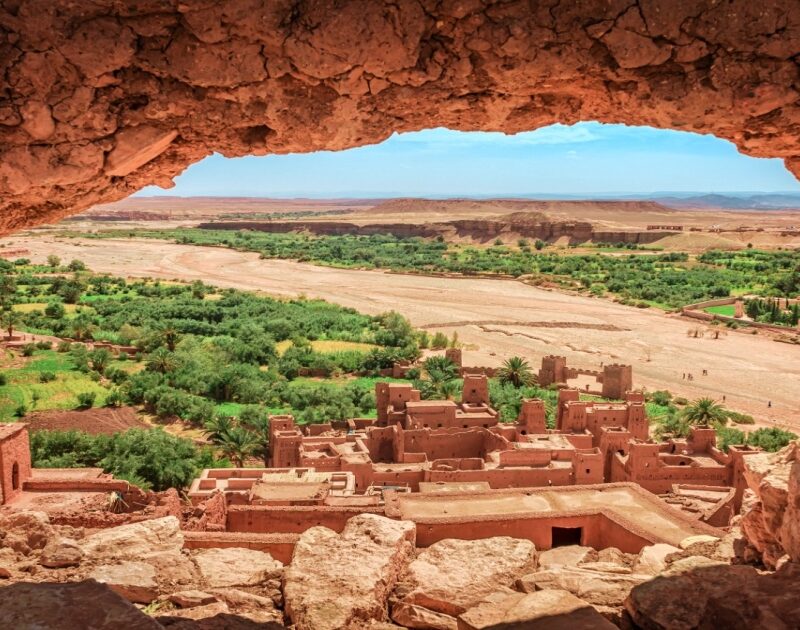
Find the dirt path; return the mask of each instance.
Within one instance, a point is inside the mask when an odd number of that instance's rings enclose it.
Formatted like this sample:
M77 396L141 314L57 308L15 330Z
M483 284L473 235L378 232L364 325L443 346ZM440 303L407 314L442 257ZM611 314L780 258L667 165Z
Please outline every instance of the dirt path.
M42 261L52 252L65 259L80 258L93 270L131 276L189 280L198 279L218 286L263 291L274 295L318 297L372 314L394 309L408 317L414 325L457 335L466 346L465 359L470 365L497 365L510 355L523 355L537 367L543 354L562 354L576 367L597 367L601 361L633 364L636 384L652 389L668 389L677 395L693 398L706 395L725 400L731 408L750 413L761 423L787 424L800 431L800 347L775 342L765 337L733 332L718 340L688 338L687 331L697 325L676 316L627 307L604 300L581 297L540 289L509 280L440 278L327 268L281 260L260 260L257 255L219 248L205 248L152 241L122 240L58 240L45 236L5 241L30 250L32 260ZM690 372L695 376L692 383L682 377Z

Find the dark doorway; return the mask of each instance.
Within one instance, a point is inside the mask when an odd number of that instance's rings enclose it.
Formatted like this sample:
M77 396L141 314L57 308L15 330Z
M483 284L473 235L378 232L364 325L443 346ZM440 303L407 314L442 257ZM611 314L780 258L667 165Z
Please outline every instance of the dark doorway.
M581 545L582 533L582 527L572 528L553 527L552 530L552 548L573 545Z
M16 490L19 489L19 466L17 462L15 462L12 467L11 480L12 490Z

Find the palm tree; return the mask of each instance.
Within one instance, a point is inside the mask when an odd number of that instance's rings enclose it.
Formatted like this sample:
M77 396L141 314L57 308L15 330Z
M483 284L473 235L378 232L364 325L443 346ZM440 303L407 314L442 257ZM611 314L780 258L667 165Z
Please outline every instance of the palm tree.
M441 384L439 388L439 394L446 400L453 400L458 393L459 389L459 379L452 379Z
M457 366L451 360L444 356L433 356L426 359L423 365L431 380L450 380L459 376L459 372Z
M71 327L72 336L77 340L81 341L92 337L92 333L95 327L87 315L83 314L80 314L72 320Z
M218 415L204 423L204 431L208 439L213 443L217 444L221 443L226 435L230 432L233 427L232 417Z
M256 445L253 451L253 455L260 457L263 461L265 467L269 467L269 462L270 454L269 450L270 428L270 422L268 412L263 408L253 408L253 412L247 413L249 408L245 407L242 411L238 421L250 432L251 432L256 440Z
M100 374L103 374L109 363L112 357L111 353L104 348L99 348L91 352L88 357L91 368Z
M255 434L239 426L234 426L228 432L224 434L219 447L223 455L233 460L237 467L243 468L245 459L252 454L259 445Z
M532 371L528 362L524 359L518 356L514 356L505 361L497 375L502 383L510 383L516 388L532 385L536 382L536 378Z
M728 414L724 407L711 398L706 397L697 399L684 409L682 417L692 425L699 426L707 426L713 424L725 425L728 418Z
M8 310L0 314L0 324L4 330L6 330L9 338L13 336L13 332L16 327L22 323L22 318L20 313L12 310Z
M146 364L146 368L148 371L155 372L162 374L166 374L177 369L178 365L174 354L163 347L157 349L149 355Z
M156 334L167 347L170 352L174 352L180 336L178 330L174 327L168 324L165 324L156 330Z

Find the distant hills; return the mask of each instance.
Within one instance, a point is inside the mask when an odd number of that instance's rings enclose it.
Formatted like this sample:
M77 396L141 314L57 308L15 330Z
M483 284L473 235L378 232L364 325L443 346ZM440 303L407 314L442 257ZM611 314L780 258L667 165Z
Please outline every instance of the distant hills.
M707 194L686 197L680 196L659 196L651 199L672 208L708 208L742 210L793 210L800 209L800 194L766 193L743 195Z

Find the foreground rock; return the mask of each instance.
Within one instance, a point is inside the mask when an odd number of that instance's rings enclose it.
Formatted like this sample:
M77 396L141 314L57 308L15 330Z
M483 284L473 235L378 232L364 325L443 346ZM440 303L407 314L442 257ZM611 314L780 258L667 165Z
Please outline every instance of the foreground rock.
M762 575L753 567L740 565L733 566L698 556L677 560L663 574L633 588L624 605L635 623L645 630L691 630L697 628L761 628L773 630L790 630L800 627L800 566L790 563L775 573Z
M746 497L743 507L741 525L748 542L762 555L763 563L773 569L784 556L795 562L800 562L800 441L795 441L777 453L759 453L745 458L745 477L754 496Z
M56 534L50 523L49 516L42 512L32 511L8 512L0 516L0 547L6 547L24 555L29 555L32 551L44 548L50 540Z
M0 589L0 627L17 630L161 630L162 626L106 586L90 580L82 582L63 584L49 584L19 583Z
M98 582L106 584L118 594L132 602L145 604L149 604L158 596L159 592L155 569L151 565L144 562L130 561L124 561L116 564L104 565L96 568L91 572L90 577Z
M208 587L251 586L262 584L272 579L277 579L281 577L283 567L282 563L272 558L270 554L260 551L243 548L226 548L222 549L212 548L199 551L192 556L199 570L201 577Z
M593 566L579 567L559 567L526 575L518 581L518 589L528 593L549 589L562 590L567 591L590 604L602 607L616 608L621 607L633 587L652 578L652 575L631 573L630 569L626 572L615 565L604 567Z
M536 548L530 541L505 537L496 537L482 540L467 540L445 539L420 551L416 559L411 562L394 595L398 601L392 608L392 619L401 624L409 621L409 613L422 614L421 608L452 618L451 626L455 624L455 617L496 591L513 586L516 579L536 568ZM440 617L440 627L447 627L448 618ZM411 627L427 627L422 624Z
M593 608L566 591L554 590L547 590L528 594L518 593L498 593L488 597L482 602L460 616L458 620L457 630L499 630L503 629L548 630L615 630L616 626L605 619Z
M181 553L184 541L178 519L173 516L161 518L101 530L82 539L78 544L85 557L95 560L141 560L158 554L169 553Z
M371 620L386 621L387 598L413 552L416 533L415 525L410 522L393 520L370 514L363 514L349 519L341 535L325 527L315 527L304 532L296 544L291 564L285 571L283 580L284 588L285 611L298 630L330 630L342 628L364 628Z

